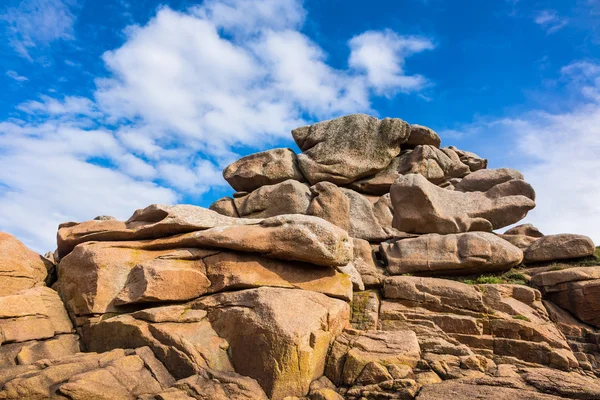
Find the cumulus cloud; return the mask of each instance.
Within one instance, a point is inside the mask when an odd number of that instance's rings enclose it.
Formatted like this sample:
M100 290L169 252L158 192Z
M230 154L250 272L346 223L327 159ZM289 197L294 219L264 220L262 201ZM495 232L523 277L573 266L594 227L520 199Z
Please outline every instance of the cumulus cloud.
M568 18L559 16L555 10L542 10L534 15L534 22L539 25L545 30L547 34L551 34L558 31L564 27L568 24Z
M162 7L146 25L129 27L125 30L126 40L121 47L106 52L102 58L108 72L96 80L97 88L92 98L64 94L56 97L41 96L16 106L22 117L0 123L0 228L13 233L37 250L50 250L53 246L57 223L68 220L85 220L104 213L125 219L137 208L153 203L172 203L200 196L213 188L225 186L220 170L238 156L235 151L240 148L260 150L289 139L291 129L316 119L324 119L351 112L370 112L372 95L417 92L424 87L426 77L405 74L408 56L434 48L430 40L386 31L360 34L349 41L349 68L341 69L331 66L323 49L300 30L307 14L299 0L208 0L183 12ZM46 0L45 7L53 6L44 24L59 16L64 17L64 24L37 36L29 31L17 11L11 11L17 50L24 56L37 44L70 37L73 17L59 0ZM380 66L369 57L380 58Z
M434 48L434 44L430 39L416 36L400 36L392 31L369 31L356 36L350 40L351 53L349 61L350 66L366 73L368 82L379 94L397 90L406 92L417 91L423 88L427 83L427 79L420 75L406 75L404 71L405 59L413 54Z
M73 25L76 19L71 10L71 2L67 0L24 0L19 2L19 7L8 7L0 17L0 21L4 26L10 44L18 54L32 62L31 50L47 46L54 41L61 39L73 40Z

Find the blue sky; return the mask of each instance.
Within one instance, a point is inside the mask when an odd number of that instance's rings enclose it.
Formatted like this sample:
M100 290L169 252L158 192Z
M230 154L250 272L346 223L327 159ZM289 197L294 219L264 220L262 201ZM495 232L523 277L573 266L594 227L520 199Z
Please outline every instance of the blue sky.
M219 197L232 193L220 175L223 167L243 155L273 147L295 147L289 131L303 124L355 112L400 118L436 129L445 145L454 145L489 158L491 167L520 168L538 193L538 207L526 218L546 233L581 232L600 242L600 98L600 0L539 1L521 0L373 0L367 3L349 0L260 0L144 1L6 0L0 7L0 52L2 59L0 109L0 229L10 232L38 251L54 249L56 227L62 221L90 219L103 213L125 219L136 209L152 203L190 203L206 206Z

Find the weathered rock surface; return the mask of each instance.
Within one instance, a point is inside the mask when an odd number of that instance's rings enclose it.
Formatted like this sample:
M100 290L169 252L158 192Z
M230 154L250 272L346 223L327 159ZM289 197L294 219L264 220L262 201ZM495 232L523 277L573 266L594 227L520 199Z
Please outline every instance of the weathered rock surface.
M224 197L217 200L210 205L209 209L218 213L225 216L239 218L240 216L236 208L233 198L229 197Z
M504 232L505 235L522 235L535 238L540 238L544 236L536 227L531 224L521 224L510 229Z
M418 174L423 175L426 179L435 184L440 184L452 178L461 178L469 173L469 167L461 162L459 157L454 151L447 149L440 150L436 147L428 145L417 146L413 151L406 153L400 157L399 163L397 171L402 175L411 174Z
M535 202L527 196L531 191L531 187L522 180L514 180L502 183L485 192L473 192L465 193L447 190L436 186L420 174L410 174L401 177L393 184L390 192L394 211L393 227L401 231L416 233L435 233L446 234L473 231L488 231L506 226L519 221L535 206Z
M474 153L467 151L461 150L453 146L449 146L447 149L454 151L459 157L461 161L468 166L471 172L474 172L483 169L487 168L488 160L480 157Z
M283 182L271 185L263 186L257 189L245 196L235 198L234 202L239 215L244 218L266 218L278 215L291 214L306 214L311 200L311 193L308 185L299 182L295 180L287 180Z
M242 158L226 167L223 172L223 176L228 183L237 191L243 191L250 192L266 185L273 185L290 179L302 182L305 180L298 166L295 153L290 148L277 148L249 155Z
M523 254L521 250L491 233L483 232L471 232L467 233L444 235L431 234L418 237L381 243L381 251L387 263L387 271L392 275L411 273L426 275L444 275L453 274L464 275L506 271L522 262Z
M385 299L382 303L379 316L381 329L386 330L412 329L416 332L422 348L456 356L470 355L469 348L492 359L497 363L521 361L527 363L546 365L565 370L577 367L578 363L562 334L550 320L541 302L541 294L537 291L522 285L481 285L473 286L443 279L398 276L385 279L383 294ZM461 348L460 344L468 346Z
M391 186L400 175L402 175L399 171L400 163L403 159L402 155L394 158L386 168L374 175L355 181L348 186L352 189L362 193L380 196L389 193Z
M134 399L138 396L160 392L173 384L174 380L148 348L141 348L134 350L126 350L118 349L104 354L83 353L36 363L26 369L15 367L2 371L0 382L0 399L70 399L74 400L105 399Z
M313 197L307 210L307 214L321 218L347 231L350 229L350 198L338 187L334 184L329 182L320 182L310 188Z
M532 279L532 283L541 289L547 299L561 307L571 312L582 321L596 327L600 327L600 266L595 267L578 267L555 271L549 271L536 274Z
M50 262L38 254L30 250L22 243L13 236L7 233L0 232L0 296L6 296L37 286L43 285L49 270L52 266Z
M308 393L310 383L322 375L325 367L326 357L330 344L342 331L347 325L349 320L349 307L347 303L316 293L291 289L260 288L217 294L199 299L192 304L192 308L206 310L215 331L229 343L232 363L238 373L256 379L269 397L278 400L288 396L303 396Z
M413 124L410 127L410 134L408 139L405 145L408 147L412 146L414 147L422 145L428 145L433 146L439 148L441 143L441 139L435 131L430 128L421 125Z
M197 374L178 381L169 389L151 397L154 400L183 400L187 399L216 400L267 400L265 393L255 380L235 373L218 371L209 369L204 369Z
M164 237L222 226L228 226L256 224L261 221L228 217L211 210L191 205L177 205L173 206L161 205L152 205L142 209L135 211L131 218L125 222L114 220L95 220L78 223L72 222L60 224L57 236L58 252L61 258L70 252L77 244L89 241L118 241L150 239Z
M442 399L465 400L479 399L482 400L513 400L517 399L540 400L558 400L563 398L546 394L538 393L532 390L524 390L501 386L496 384L486 385L481 385L465 383L459 381L448 381L438 384L425 386L416 398L418 400L438 400Z
M61 334L68 334L73 332L73 328L63 304L55 291L46 287L37 287L22 291L12 295L0 297L0 345L0 353L4 348L4 344L9 343L49 339Z
M593 255L595 250L594 242L589 238L582 235L562 234L556 235L548 235L541 238L532 243L525 252L525 262L537 262L552 261L566 259L579 258Z
M415 367L420 360L421 352L417 337L413 331L374 331L364 332L352 330L348 330L338 337L333 345L326 369L326 375L334 384L351 386L355 383L366 384L374 384L393 379L393 375L396 369L404 367Z
M400 145L408 140L410 132L409 124L399 119L387 118L382 120L362 114L354 114L296 129L291 132L302 153L297 156L300 169L311 184L323 181L328 181L340 185L347 184L366 176L372 175L384 169L400 152Z
M463 192L485 192L499 184L513 180L524 180L524 176L517 170L506 168L502 168L498 169L482 169L465 176L462 180L455 185L455 190ZM531 199L535 200L534 194L527 197L534 197Z

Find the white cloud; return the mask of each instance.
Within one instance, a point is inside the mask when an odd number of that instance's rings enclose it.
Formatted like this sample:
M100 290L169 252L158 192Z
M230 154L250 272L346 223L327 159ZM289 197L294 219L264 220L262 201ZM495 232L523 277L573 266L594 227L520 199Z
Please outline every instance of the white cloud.
M405 59L414 54L427 50L431 50L435 47L431 40L427 38L412 36L401 36L391 31L369 31L356 36L350 40L351 53L349 61L349 66L366 72L369 84L379 93L385 93L391 91L400 91L409 92L421 90L427 84L427 80L421 75L405 75L404 70Z
M69 40L73 38L73 25L75 21L75 17L70 9L70 2L66 0L22 0L17 7L12 7L7 9L4 14L0 15L0 20L5 26L10 45L23 57L32 61L31 50L46 46L55 40L64 39Z
M146 26L127 27L125 44L102 55L108 74L96 80L97 88L92 99L64 94L55 98L43 95L17 106L24 118L0 124L0 169L0 201L0 228L16 234L34 248L47 250L54 240L56 225L63 220L82 220L106 213L125 218L137 208L153 203L173 203L187 195L196 198L211 189L226 185L221 174L222 168L239 156L234 151L240 147L261 150L291 137L289 131L309 120L327 118L350 112L370 111L372 94L418 91L426 80L418 75L409 76L404 73L407 56L433 48L428 39L401 36L390 31L369 32L370 37L380 37L388 42L365 41L367 36L357 36L351 44L354 60L347 70L332 67L324 50L299 30L306 16L300 0L209 0L183 13L162 7ZM43 36L48 40L68 37L69 28ZM365 57L386 55L385 67L376 66Z
M19 75L16 71L10 70L6 72L6 74L7 76L19 82L29 81L28 80L28 78L24 76Z
M536 206L521 223L534 223L544 234L573 233L588 235L600 246L600 180L597 175L600 170L600 97L600 64L587 61L579 61L564 67L561 71L566 82L566 87L579 93L579 100L569 108L565 105L564 112L531 111L518 116L481 121L460 130L467 135L493 134L499 136L504 143L501 154L496 155L494 162L508 161L504 166L520 169L537 193Z
M539 25L544 29L545 29L547 34L551 34L558 31L564 27L568 24L568 18L564 17L560 17L555 10L543 10L535 14L534 18L534 22Z

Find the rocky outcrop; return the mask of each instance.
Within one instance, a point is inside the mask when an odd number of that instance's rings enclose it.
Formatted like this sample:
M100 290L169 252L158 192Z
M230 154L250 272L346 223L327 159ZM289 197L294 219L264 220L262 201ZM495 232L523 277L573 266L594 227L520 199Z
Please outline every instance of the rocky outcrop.
M400 152L400 146L407 141L410 134L410 129L408 124L400 119L388 118L382 120L362 114L355 114L295 129L292 134L296 143L303 152L298 157L299 167L310 183L315 184L322 181L328 181L339 185L348 184L358 179L378 172L386 167Z
M392 185L390 193L394 212L393 227L401 231L416 233L434 233L447 234L474 231L489 231L507 226L520 220L525 217L528 211L535 207L535 203L531 197L532 189L524 180L513 180L499 184L485 192L470 192L466 193L447 190L434 185L421 175L417 174L409 174L401 177Z
M223 170L223 176L228 183L237 191L244 192L251 192L265 185L273 185L288 180L305 181L304 177L298 167L296 155L291 149L285 148L280 148L253 154L246 156L231 164Z
M508 169L486 170L488 160L454 147L440 148L441 140L432 129L395 119L353 115L297 129L293 134L303 153L297 156L289 149L274 149L244 157L226 168L224 175L236 192L213 203L209 209L188 205L152 205L134 212L126 222L102 215L91 221L60 224L56 250L41 258L8 234L0 238L0 399L92 399L185 400L198 399L343 400L472 398L493 399L600 399L600 307L600 260L590 239L576 235L543 235L531 225L520 225L498 235L491 231L520 221L534 205L535 192L518 171Z
M434 234L424 235L417 238L402 239L381 244L381 251L386 263L386 269L392 275L400 275L408 273L427 275L449 275L453 274L462 275L477 274L506 271L522 262L523 254L521 250L502 239L490 233L484 232L470 232L459 234L442 235Z
M0 278L3 282L0 286L0 296L6 296L37 286L43 285L48 274L48 270L53 267L52 263L38 254L30 250L22 243L13 236L6 233L0 232Z

